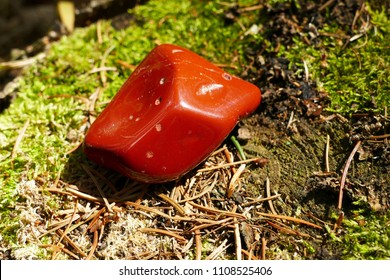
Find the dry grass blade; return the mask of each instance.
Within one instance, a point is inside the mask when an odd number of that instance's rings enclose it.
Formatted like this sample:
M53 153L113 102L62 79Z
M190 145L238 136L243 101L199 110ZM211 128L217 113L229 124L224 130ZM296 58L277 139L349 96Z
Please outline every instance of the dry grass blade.
M283 215L278 215L266 213L262 213L258 212L257 213L262 216L271 218L288 220L294 222L302 224L313 227L314 228L322 229L322 227L313 223L297 218L292 217Z
M188 240L182 236L179 235L175 233L171 232L167 230L152 228L141 228L139 229L141 232L148 233L154 233L166 235L174 238L182 242L186 242Z
M28 126L30 122L28 118L24 124L18 135L14 145L13 149L11 153L11 164L13 170L13 164L14 160L16 157L19 146L24 136Z
M331 136L327 135L326 145L325 154L325 172L328 173L330 172L329 161L329 151L330 141L330 137Z
M356 142L355 146L350 155L347 161L343 170L342 176L340 184L339 194L338 203L338 208L340 211L342 207L343 191L349 167L352 161L354 156L361 144L361 142L360 140Z

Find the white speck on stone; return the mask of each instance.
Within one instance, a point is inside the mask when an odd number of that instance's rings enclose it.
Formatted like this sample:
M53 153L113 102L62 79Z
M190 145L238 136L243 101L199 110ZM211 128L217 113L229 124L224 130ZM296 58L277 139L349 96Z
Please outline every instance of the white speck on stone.
M231 75L227 73L223 73L222 76L225 80L232 80L232 76Z
M133 120L134 118L133 114L132 116L131 114L129 117L129 120Z
M198 90L196 94L199 95L204 95L211 94L218 90L223 88L223 85L219 84L210 84L206 85L202 85L200 89Z
M160 97L155 100L155 104L156 106L161 104L161 102L162 98Z
M159 122L158 124L156 124L155 128L157 132L161 132L162 128L162 126Z
M162 85L165 83L165 78L163 78L165 77L161 78L159 82L161 86Z
M151 159L149 158L153 158L154 154L152 151L147 151L146 154L146 158Z
M174 49L173 48L172 53L179 53L184 51L179 49L178 49Z

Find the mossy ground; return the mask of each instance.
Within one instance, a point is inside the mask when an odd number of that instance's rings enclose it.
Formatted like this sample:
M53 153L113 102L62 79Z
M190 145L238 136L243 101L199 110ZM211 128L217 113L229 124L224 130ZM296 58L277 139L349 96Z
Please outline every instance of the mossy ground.
M258 5L258 1L188 1L150 1L130 12L134 15L127 28L118 30L108 21L100 21L101 39L99 43L97 24L78 29L71 35L62 37L60 41L52 44L44 59L31 66L19 79L16 99L0 116L0 182L1 190L0 249L4 258L51 258L51 253L44 245L54 242L49 235L39 240L30 237L35 225L54 221L57 214L65 209L72 209L75 201L47 192L38 192L39 188L51 187L66 178L69 184L81 183L83 169L74 163L87 163L81 152L69 153L81 143L89 122L106 106L133 69L157 43L174 43L190 49L217 64L222 65L230 72L245 77L255 77L248 74L248 50L263 47L263 53L274 52L278 44L264 27L273 19L262 17L265 9L291 2L291 6L299 8L299 1L264 1L263 6L252 10L247 7ZM356 22L356 30L344 30L337 21L325 22L317 31L323 39L308 45L303 38L306 31L300 30L292 37L293 43L285 44L281 41L276 57L286 57L296 68L296 75L304 76L307 65L309 79L317 84L319 90L329 94L330 104L325 110L348 116L357 112L385 114L390 103L389 84L390 30L388 7L367 3L364 10L370 20ZM331 125L318 135L312 133L301 144L299 135L278 137L275 129L268 134L281 144L280 148L265 145L261 138L252 138L245 147L247 153L276 158L269 166L275 165L278 171L265 169L266 174L253 172L248 188L259 188L266 176L276 180L275 190L286 197L274 204L284 213L299 216L302 206L290 207L297 202L301 192L309 192L307 179L315 171L321 170L322 144L327 132L333 131ZM335 248L333 258L373 259L390 257L388 208L383 205L382 212L372 212L367 204L360 201L363 196L350 195L351 209L343 225L343 232L313 233L313 235L329 234L328 242ZM270 242L269 258L318 258L321 244L308 240L298 241L292 237L279 238ZM150 223L135 221L133 215L127 214L118 226L118 233L125 227L131 227L132 246L143 244L149 240L135 230ZM338 173L351 147L341 138L334 137L338 146L331 162ZM99 258L117 258L121 256L111 254L107 246L99 251ZM323 218L328 222L334 222L332 216L336 211L333 205ZM79 242L88 248L91 236ZM17 150L13 151L19 135L23 136ZM384 173L388 167L384 166L373 170ZM292 173L297 162L301 167ZM379 175L382 180L388 180L388 176ZM335 189L318 194L333 193ZM153 249L163 245L153 244ZM304 248L306 253L296 253ZM261 81L252 80L262 86ZM350 41L345 45L347 35ZM105 71L98 69L108 67Z

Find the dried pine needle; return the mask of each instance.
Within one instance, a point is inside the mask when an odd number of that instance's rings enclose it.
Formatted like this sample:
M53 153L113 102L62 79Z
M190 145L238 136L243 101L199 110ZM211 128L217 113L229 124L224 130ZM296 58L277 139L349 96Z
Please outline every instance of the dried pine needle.
M288 216L275 214L263 213L258 212L258 214L262 216L271 218L288 220L293 222L300 223L305 225L310 226L314 228L322 229L322 227L313 223L297 218L292 217Z
M161 193L162 194L158 194L158 196L167 202L175 208L181 216L184 216L185 214L185 210L175 201L166 195Z
M174 238L178 240L178 241L185 242L188 240L182 236L179 235L175 233L171 232L167 230L160 229L154 228L141 228L139 229L141 232L148 233L154 233L166 235Z

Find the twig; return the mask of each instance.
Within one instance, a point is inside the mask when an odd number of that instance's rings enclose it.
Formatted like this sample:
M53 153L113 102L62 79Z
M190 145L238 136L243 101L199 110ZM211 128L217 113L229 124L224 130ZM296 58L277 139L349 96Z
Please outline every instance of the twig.
M266 243L266 240L263 236L261 239L261 259L264 260L265 260Z
M197 260L201 260L202 249L202 245L201 240L200 230L195 230L195 240L196 250L196 254L195 259Z
M268 177L266 179L266 192L267 198L271 197L270 185L270 181ZM277 215L277 212L276 212L271 199L269 199L268 202L271 212L275 215Z
M343 191L345 184L346 178L348 171L350 165L352 161L354 156L358 149L361 144L361 140L360 140L356 142L355 146L350 155L345 165L342 175L339 192L338 205L337 209L341 210L342 208Z

